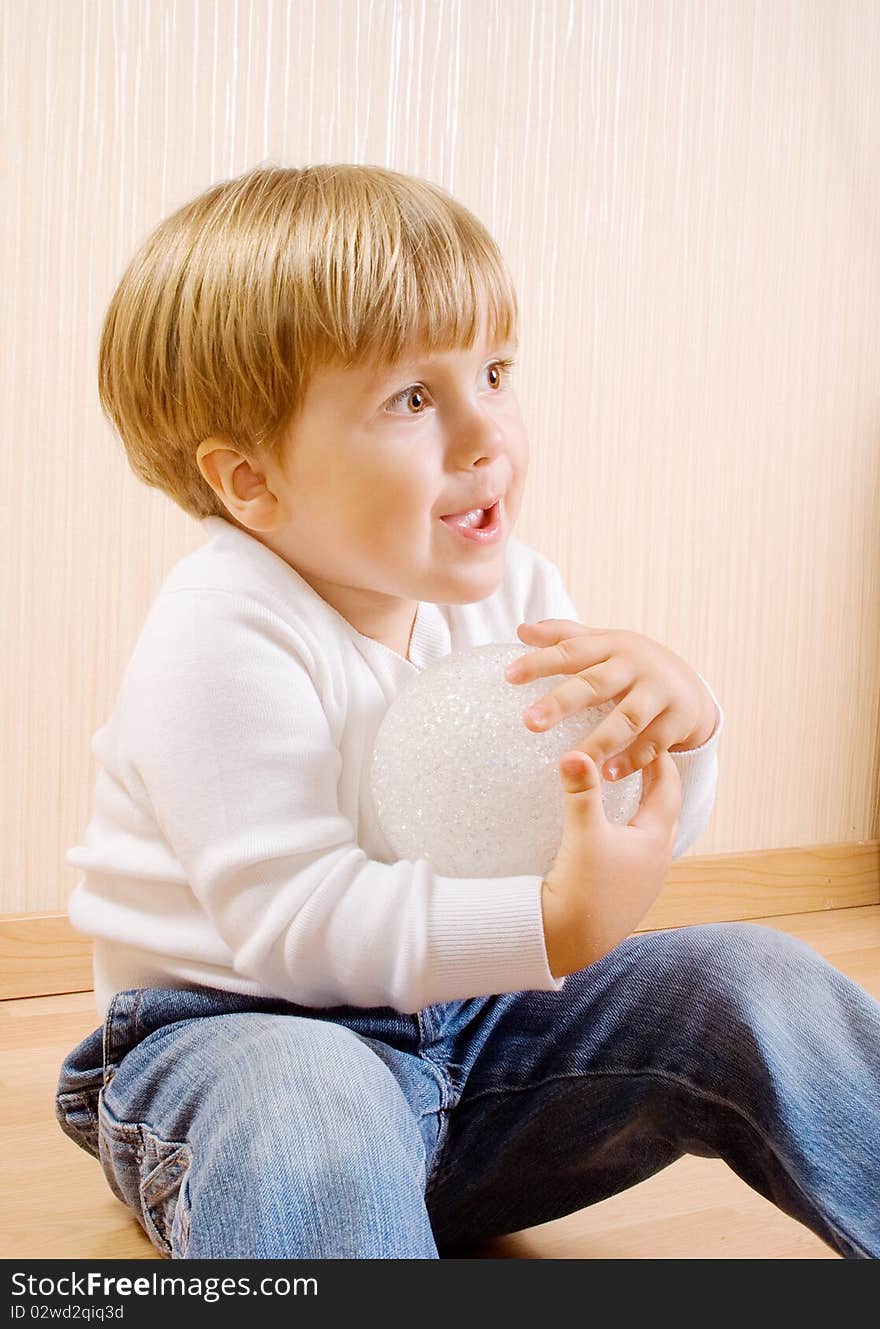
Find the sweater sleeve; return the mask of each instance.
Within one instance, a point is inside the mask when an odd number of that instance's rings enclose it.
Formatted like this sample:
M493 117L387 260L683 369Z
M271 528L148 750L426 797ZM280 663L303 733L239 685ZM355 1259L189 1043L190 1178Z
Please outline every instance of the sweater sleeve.
M669 753L678 769L682 785L682 801L673 859L679 859L705 830L714 805L718 776L717 744L725 720L720 705L708 683L699 675L716 706L716 723L713 733L699 749ZM573 603L557 566L542 556L527 606L524 621L539 621L544 618L572 619L577 622L586 622Z
M388 1006L410 1013L432 1003L528 988L558 990L564 983L549 971L544 940L539 876L459 880L435 875L426 859L385 864L368 858L339 805L340 752L302 649L290 624L256 602L218 590L213 601L177 592L163 610L157 648L132 679L120 745L127 755L126 778L135 796L148 806L202 908L230 951L234 970L282 998L306 1005Z

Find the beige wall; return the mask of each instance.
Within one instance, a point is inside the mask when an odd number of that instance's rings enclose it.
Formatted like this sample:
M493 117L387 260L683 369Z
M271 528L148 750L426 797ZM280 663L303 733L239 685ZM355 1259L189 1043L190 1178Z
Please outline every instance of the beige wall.
M86 826L95 771L89 738L106 716L145 613L167 569L202 537L184 513L134 479L96 401L96 350L103 310L133 250L159 218L211 183L258 164L346 160L384 164L437 180L479 214L499 240L518 281L522 310L519 386L532 436L530 483L517 534L559 562L586 623L634 628L668 644L707 676L726 708L718 799L700 854L877 837L880 587L880 7L875 0L459 0L295 0L7 1L2 10L5 204L0 215L3 339L0 392L7 414L0 522L5 592L0 613L3 692L2 911L62 909L75 878L62 856Z

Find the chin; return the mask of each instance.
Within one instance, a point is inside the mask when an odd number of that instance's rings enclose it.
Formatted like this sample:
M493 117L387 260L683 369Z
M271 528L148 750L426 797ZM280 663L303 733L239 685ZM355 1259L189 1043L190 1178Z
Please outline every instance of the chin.
M451 604L455 603L459 604L476 603L495 593L503 582L504 568L503 558L499 558L491 567L485 566L481 569L471 569L469 573L465 571L459 576L449 575L447 580L449 587L448 593L444 595L443 602ZM503 552L504 542L497 547Z

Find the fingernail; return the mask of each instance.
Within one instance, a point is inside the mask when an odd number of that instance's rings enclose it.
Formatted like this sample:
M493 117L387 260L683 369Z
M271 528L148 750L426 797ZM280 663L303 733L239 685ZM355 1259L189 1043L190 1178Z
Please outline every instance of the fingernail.
M505 670L505 676L508 680L512 681L519 677L519 667L515 664L510 664Z
M616 765L612 765L606 768L607 772L608 778L612 780L617 779L621 772L621 768Z
M535 706L527 709L525 713L527 717L536 723L543 723L547 717L547 713L541 706Z

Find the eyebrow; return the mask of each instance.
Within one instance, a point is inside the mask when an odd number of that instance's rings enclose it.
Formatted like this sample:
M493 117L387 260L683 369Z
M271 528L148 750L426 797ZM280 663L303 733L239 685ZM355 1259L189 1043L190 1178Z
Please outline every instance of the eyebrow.
M370 392L377 390L382 384L392 379L401 379L426 373L432 365L432 359L430 353L426 356L417 356L381 367L368 377L365 383L365 391ZM496 350L500 353L517 351L519 344L514 336L496 344ZM440 352L433 355L444 354Z

